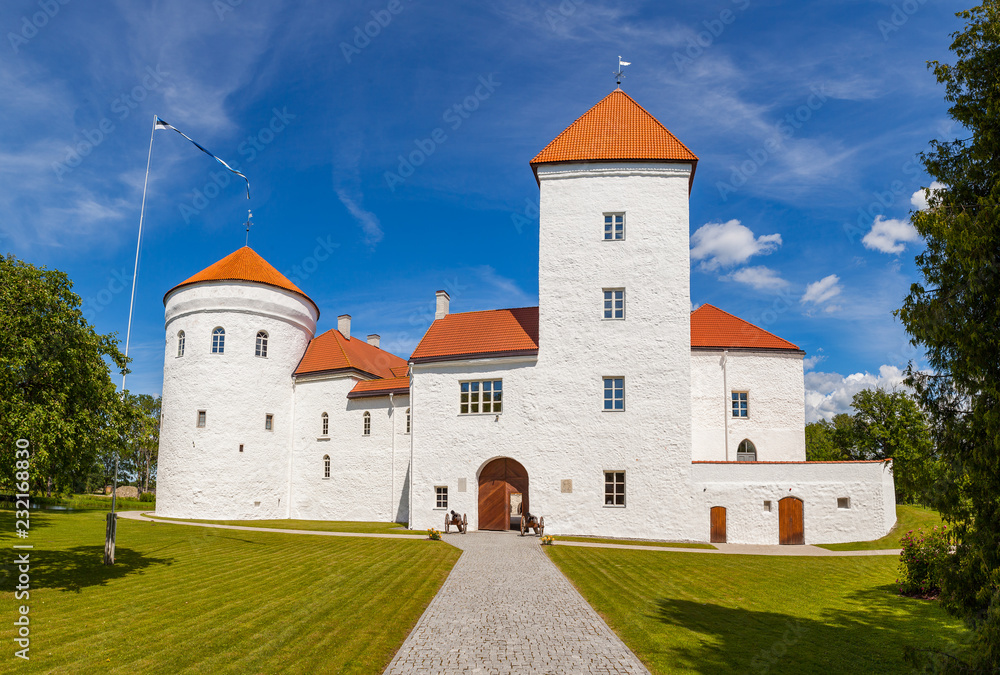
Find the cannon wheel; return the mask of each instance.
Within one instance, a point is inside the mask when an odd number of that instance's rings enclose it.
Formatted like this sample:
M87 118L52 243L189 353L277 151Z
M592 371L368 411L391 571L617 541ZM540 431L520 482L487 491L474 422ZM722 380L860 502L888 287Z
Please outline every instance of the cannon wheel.
M463 514L461 529L461 533L463 534L467 533L468 526L467 515Z
M544 536L544 517L540 517L539 521L538 532L539 532L539 536Z
M450 523L450 514L446 513L445 516L445 525L444 529L445 533L449 533Z
M520 535L522 536L524 535L527 528L526 527L526 517L523 513L520 519Z

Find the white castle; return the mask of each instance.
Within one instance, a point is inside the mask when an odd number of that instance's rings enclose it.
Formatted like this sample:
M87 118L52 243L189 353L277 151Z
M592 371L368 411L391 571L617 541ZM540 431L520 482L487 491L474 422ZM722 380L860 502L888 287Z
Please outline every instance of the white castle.
M467 514L470 530L509 529L525 511L545 517L546 533L759 544L843 542L881 538L896 522L891 462L805 462L803 352L793 344L709 304L691 312L688 198L698 159L658 121L618 88L566 129L530 162L540 189L539 306L450 314L448 293L438 290L435 320L407 361L379 348L379 336L352 337L350 315L339 316L337 328L315 335L319 309L309 296L246 246L169 290L164 297L166 337L157 514L175 517L251 519L278 518L406 522L411 529L441 528L449 511Z

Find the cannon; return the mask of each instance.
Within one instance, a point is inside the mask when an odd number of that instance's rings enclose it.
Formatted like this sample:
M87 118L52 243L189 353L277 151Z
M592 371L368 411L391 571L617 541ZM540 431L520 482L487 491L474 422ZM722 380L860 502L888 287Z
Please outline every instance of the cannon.
M544 517L537 517L530 513L522 515L520 522L520 533L522 537L529 529L533 529L536 535L543 536L544 534Z
M459 532L463 534L467 533L467 516L464 514L460 515L453 510L445 514L445 533L450 533L450 526L456 526Z

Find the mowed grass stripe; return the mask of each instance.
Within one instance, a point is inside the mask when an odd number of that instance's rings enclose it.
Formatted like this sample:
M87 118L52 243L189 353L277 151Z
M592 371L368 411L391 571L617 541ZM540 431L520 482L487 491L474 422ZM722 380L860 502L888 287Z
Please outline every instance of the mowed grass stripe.
M208 529L120 520L118 542L119 564L109 569L100 564L104 530L104 513L39 514L33 531L32 658L25 672L193 673L198 672L381 672L457 561L459 551L443 543L415 540L334 538ZM0 511L0 533L13 531L12 511ZM0 534L0 541L9 544L12 536ZM14 633L7 627L1 632L11 639Z
M612 627L654 673L691 672L899 672L907 669L902 659L903 645L936 646L953 643L966 633L961 623L947 616L936 603L903 598L894 593L895 557L817 558L720 555L706 556L674 553L568 547L547 547L547 553Z

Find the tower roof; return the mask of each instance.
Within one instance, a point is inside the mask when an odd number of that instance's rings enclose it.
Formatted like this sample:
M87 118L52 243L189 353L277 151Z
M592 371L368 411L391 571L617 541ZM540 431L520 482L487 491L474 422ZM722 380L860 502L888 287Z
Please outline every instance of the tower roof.
M699 159L654 117L622 90L616 89L586 112L545 147L530 163L537 177L537 165L546 163L624 160L638 160L692 163L692 175Z
M244 246L170 289L164 296L164 302L171 293L181 287L207 281L245 281L263 284L295 293L309 301L317 310L317 318L320 312L314 301L251 248Z
M709 304L704 304L690 314L691 344L693 348L699 347L708 348L799 350L797 346L759 327Z

